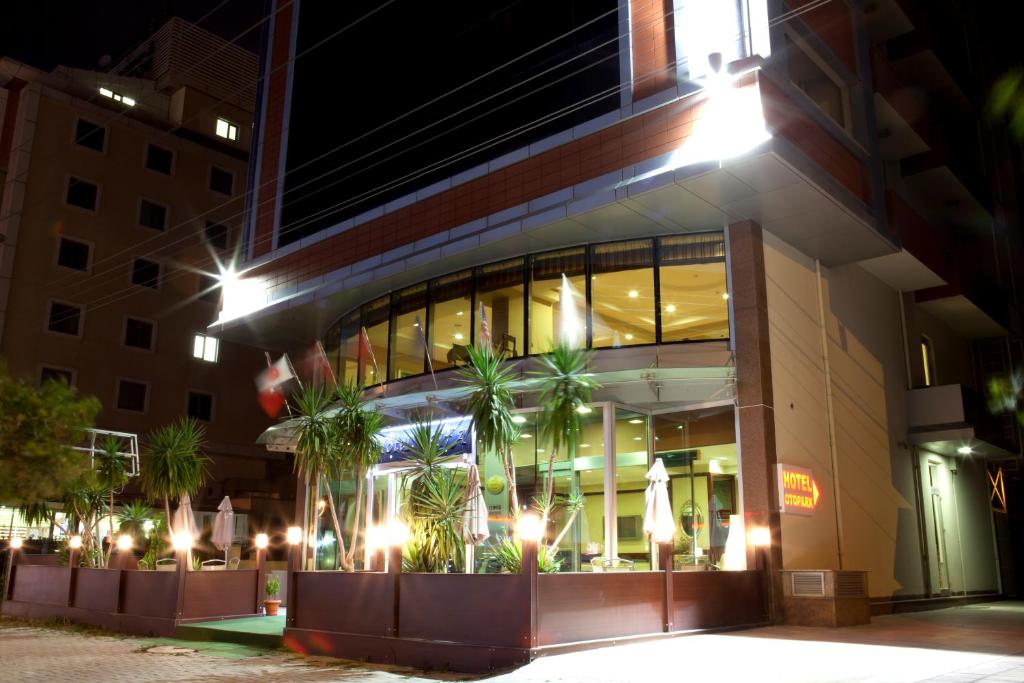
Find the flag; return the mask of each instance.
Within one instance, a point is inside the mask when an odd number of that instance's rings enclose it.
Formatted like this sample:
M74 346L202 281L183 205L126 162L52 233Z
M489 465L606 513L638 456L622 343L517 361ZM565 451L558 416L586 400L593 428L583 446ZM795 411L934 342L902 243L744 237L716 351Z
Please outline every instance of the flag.
M491 338L489 326L487 319L485 307L484 303L481 300L480 305L480 336L479 340L481 345L490 343Z
M317 385L325 384L329 379L333 385L336 381L333 370L327 356L321 343L318 340L309 350L304 359L302 366L305 374L310 380L312 384Z
M257 391L257 399L261 407L268 416L275 418L286 401L281 385L295 377L286 353L277 362L271 363L269 354L266 354L268 368L260 373L256 379Z

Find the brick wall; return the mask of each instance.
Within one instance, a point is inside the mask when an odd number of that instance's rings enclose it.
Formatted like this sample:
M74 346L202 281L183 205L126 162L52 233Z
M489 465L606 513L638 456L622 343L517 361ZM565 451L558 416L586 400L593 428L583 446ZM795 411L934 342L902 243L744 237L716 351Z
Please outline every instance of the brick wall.
M820 38L853 73L858 73L854 48L853 27L851 11L845 0L832 0L832 1L800 15L800 19ZM785 0L789 10L798 9L813 0Z
M673 4L670 0L630 0L631 48L633 77L643 79L638 83L634 83L633 102L642 99L675 85L676 74L674 69L665 68L675 63L674 14L667 14L672 10Z

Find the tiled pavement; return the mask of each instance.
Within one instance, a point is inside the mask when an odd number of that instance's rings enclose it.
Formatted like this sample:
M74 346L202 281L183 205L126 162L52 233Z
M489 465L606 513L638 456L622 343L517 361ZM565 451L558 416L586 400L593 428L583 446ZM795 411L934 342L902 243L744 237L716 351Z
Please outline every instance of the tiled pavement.
M619 683L677 681L820 683L846 681L1024 682L1024 603L1002 602L873 619L872 625L843 629L776 627L725 634L694 636L542 658L521 669L488 679L496 683ZM270 681L376 683L458 680L463 677L381 667L369 667L328 660L309 660L287 653L262 651L218 644L175 642L181 646L201 648L199 652L175 655L147 653L146 648L171 642L91 635L0 622L0 681L149 682L203 681L217 683L233 681Z

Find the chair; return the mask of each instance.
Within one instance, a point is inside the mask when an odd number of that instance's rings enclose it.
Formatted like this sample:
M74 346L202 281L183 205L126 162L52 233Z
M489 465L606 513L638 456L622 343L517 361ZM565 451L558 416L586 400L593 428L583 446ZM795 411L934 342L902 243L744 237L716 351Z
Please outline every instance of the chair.
M157 571L176 571L177 567L177 561L172 558L165 558L157 561L156 560L155 567Z
M448 351L446 356L447 362L456 367L459 363L465 364L469 362L469 353L468 346L462 345L454 344L452 348Z
M517 354L517 340L515 336L504 333L503 332L499 349L499 350L505 353L507 357L515 357Z
M240 563L240 557L233 557L228 561L227 566L227 570L238 570Z
M201 563L200 568L201 571L225 571L227 564L223 559L210 559Z
M630 560L619 558L608 558L596 557L591 560L592 571L601 573L616 572L630 572L634 571L634 562Z

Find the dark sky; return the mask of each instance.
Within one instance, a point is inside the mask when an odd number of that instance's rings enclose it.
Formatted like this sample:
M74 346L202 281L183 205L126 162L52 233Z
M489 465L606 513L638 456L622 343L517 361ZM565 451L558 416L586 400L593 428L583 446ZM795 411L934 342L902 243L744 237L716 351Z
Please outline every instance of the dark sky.
M8 56L47 70L59 64L83 68L94 68L102 55L110 55L115 62L130 49L160 27L173 15L195 22L223 0L0 0L0 55ZM230 0L199 25L230 40L263 18L265 0ZM237 43L253 51L258 49L260 32L257 28Z

